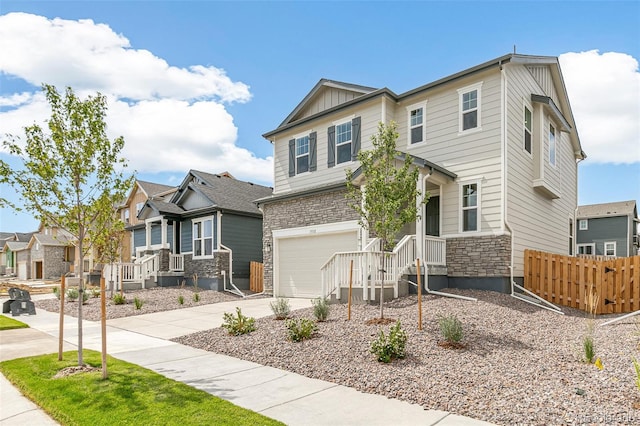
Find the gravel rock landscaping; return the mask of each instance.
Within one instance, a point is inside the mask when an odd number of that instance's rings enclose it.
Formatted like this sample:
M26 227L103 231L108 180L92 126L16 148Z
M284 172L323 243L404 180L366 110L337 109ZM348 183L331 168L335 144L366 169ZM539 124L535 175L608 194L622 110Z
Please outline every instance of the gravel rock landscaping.
M193 287L156 287L149 289L130 291L125 291L126 303L118 306L111 300L107 298L106 307L106 319L112 319L178 309L208 304L238 300L242 299L229 293L210 290L200 290L196 292ZM101 311L100 298L93 298L89 289L90 297L83 306L83 318L92 321L99 321L101 317ZM50 299L34 301L37 308L52 312L59 312L61 302L57 299ZM77 317L78 313L78 302L70 302L65 298L65 304L64 311L66 315ZM134 301L136 297L144 302L141 309L135 309ZM194 293L199 293L199 302L194 301ZM184 303L180 304L178 300L179 296L183 296Z
M173 341L206 350L248 360L354 388L360 391L384 395L422 405L426 409L438 409L499 424L640 424L640 391L636 388L632 357L640 359L640 321L637 316L604 328L597 325L613 317L605 316L596 319L594 335L596 354L605 366L601 371L592 364L581 362L581 343L589 320L585 313L567 308L563 309L566 315L559 315L495 292L449 290L453 293L479 298L478 303L435 296L423 296L423 330L417 330L417 295L386 303L385 317L399 319L408 336L405 358L387 364L379 363L369 349L381 328L387 332L390 326L366 325L365 321L379 316L378 305L352 305L352 321L347 321L347 305L332 305L328 321L318 324L318 331L312 339L297 343L287 341L285 322L269 317L256 320L257 330L247 335L231 336L219 328L180 337ZM437 345L442 339L436 318L452 314L463 322L465 348L453 349ZM313 318L312 307L291 312L293 317Z

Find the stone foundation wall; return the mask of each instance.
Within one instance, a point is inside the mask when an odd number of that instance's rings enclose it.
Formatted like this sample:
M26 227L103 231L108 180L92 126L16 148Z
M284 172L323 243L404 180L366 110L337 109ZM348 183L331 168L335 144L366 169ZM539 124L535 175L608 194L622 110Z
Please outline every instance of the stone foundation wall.
M448 238L446 244L446 252L447 272L449 277L465 277L472 278L495 277L507 277L511 274L509 270L511 251L511 237L508 235L492 236Z
M269 203L263 205L263 253L264 275L264 290L268 293L273 291L273 256L272 252L273 242L273 231L276 230L340 222L359 219L357 213L348 205L349 201L346 197L346 189Z
M227 276L229 269L229 252L215 252L213 259L193 259L191 254L184 254L184 278L188 285L193 285L193 275L198 274L198 286L201 288L207 288L217 290L221 290L223 281L223 270ZM228 276L225 278L229 280Z

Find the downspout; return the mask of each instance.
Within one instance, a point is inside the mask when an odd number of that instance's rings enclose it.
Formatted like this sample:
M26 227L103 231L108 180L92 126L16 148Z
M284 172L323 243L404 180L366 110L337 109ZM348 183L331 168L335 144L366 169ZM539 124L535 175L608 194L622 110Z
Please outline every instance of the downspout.
M560 308L547 301L514 282L514 266L515 240L513 230L508 221L508 202L507 179L508 158L507 133L507 94L508 84L504 68L500 62L502 98L501 96L501 120L502 124L501 141L502 163L502 185L503 215L503 222L510 235L510 245L509 274L511 296L517 299L551 311L559 314L564 315ZM529 297L515 291L517 289L526 293Z

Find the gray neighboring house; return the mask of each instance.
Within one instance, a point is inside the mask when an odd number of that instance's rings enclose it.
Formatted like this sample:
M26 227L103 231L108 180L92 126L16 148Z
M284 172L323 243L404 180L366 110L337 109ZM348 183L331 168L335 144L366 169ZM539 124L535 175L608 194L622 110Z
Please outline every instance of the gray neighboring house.
M145 247L141 254L148 255L159 254L160 270L157 277L157 284L161 286L174 286L184 281L192 286L194 274L198 275L198 286L205 289L222 290L231 282L241 290L249 288L250 261L262 262L262 213L253 200L272 195L272 188L238 180L228 173L213 174L191 169L170 199L160 200L148 199L137 218L144 223L144 228L134 230L134 247Z
M619 257L627 257L639 254L640 240L638 229L639 223L636 200L580 206L578 207L576 216L577 222L576 239L577 247L576 254L581 255L599 255Z
M29 265L27 267L30 272L29 279L57 279L70 271L70 266L73 261L73 253L75 249L68 236L63 232L58 232L55 236L48 233L38 233L33 235L26 248L30 253Z
M26 248L32 236L35 232L28 233L10 232L2 232L0 235L0 275L15 276L18 274L18 252L28 249ZM25 258L26 254L22 253L20 258Z

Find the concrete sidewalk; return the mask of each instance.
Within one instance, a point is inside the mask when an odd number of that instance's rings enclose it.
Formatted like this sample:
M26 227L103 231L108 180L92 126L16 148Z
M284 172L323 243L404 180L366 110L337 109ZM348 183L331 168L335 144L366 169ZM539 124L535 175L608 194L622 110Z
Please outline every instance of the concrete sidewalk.
M264 317L272 314L269 304L273 299L260 298L234 301L112 320L107 321L107 345L110 356L140 365L241 406L291 425L436 425L489 425L487 423L437 410L425 410L420 406L378 395L368 394L329 382L309 378L290 372L174 343L166 339L220 326L223 312L232 312L240 305L244 314L255 317ZM0 360L32 355L57 352L58 314L39 310L35 316L22 315L17 319L30 325L31 329L0 331ZM24 397L0 375L0 385L2 389L2 407L0 411L0 425L56 424L49 417ZM101 345L100 326L99 322L83 321L83 341L86 348L100 351ZM77 319L66 316L64 330L65 350L75 349L74 343L77 339ZM308 299L290 299L292 309L311 306Z

